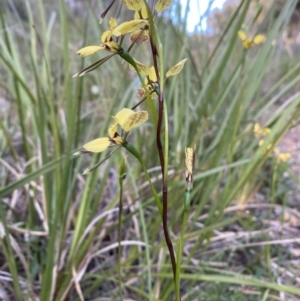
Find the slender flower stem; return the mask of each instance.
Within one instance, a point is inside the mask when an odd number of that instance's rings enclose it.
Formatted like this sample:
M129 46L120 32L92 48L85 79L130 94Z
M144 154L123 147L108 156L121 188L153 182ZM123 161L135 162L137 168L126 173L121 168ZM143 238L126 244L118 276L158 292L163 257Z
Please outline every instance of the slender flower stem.
M168 118L167 106L164 102L164 96L163 92L164 88L163 52L163 48L158 35L156 35L159 44L160 72L161 76L159 82L159 111L158 115L157 136L157 146L159 154L162 169L163 183L163 226L164 234L166 242L168 248L171 261L174 280L175 286L176 284L175 280L176 276L176 260L172 242L170 238L168 227L168 155L169 141ZM164 151L163 153L161 138L161 131L163 115L164 115L165 130Z
M176 270L176 261L172 241L171 241L168 229L168 217L167 219L168 211L168 122L167 107L165 104L164 105L162 91L160 94L160 98L162 98L163 108L164 106L165 128L165 159L163 156L162 149L162 148L158 151L162 153L163 163L163 167L164 167L162 171L163 177L163 221L162 219L163 225L164 235L169 252L171 261L174 280L175 282Z
M121 244L122 226L123 206L122 200L123 196L123 181L126 176L125 171L125 165L124 158L121 163L120 173L119 178L120 191L119 196L119 211L118 230L118 278L119 288L120 300L123 300L122 286L121 267L121 260L122 248Z
M160 162L163 179L164 179L164 167L165 165L164 160L163 147L162 149L161 136L160 138L162 126L163 112L163 96L162 92L160 92L159 99L158 118L157 128L156 133L156 139L157 147L159 155Z
M191 198L190 190L186 190L185 197L183 214L183 218L180 236L177 253L177 258L176 275L175 279L176 297L176 301L180 301L180 278L181 268L180 268L183 250L184 240L184 235L186 227L188 214L188 209L190 202L190 196Z

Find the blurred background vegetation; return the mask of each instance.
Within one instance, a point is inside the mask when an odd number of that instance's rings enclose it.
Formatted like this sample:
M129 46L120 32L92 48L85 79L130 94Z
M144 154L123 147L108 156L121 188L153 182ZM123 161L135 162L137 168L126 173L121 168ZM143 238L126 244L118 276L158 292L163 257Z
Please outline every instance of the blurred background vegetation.
M105 154L95 156L87 155L74 158L72 154L86 142L105 135L111 116L123 107L133 107L139 100L135 90L139 85L136 76L119 57L115 57L95 71L80 78L72 78L73 74L104 56L100 53L81 60L75 52L85 45L97 45L102 32L107 28L109 16L119 16L119 20L132 19L132 12L120 8L121 1L117 1L101 25L98 20L110 1L76 1L8 0L0 3L0 240L0 300L120 300L117 261L119 182L120 159L125 158L127 176L124 182L122 228L122 287L124 300L174 300L174 290L170 263L162 232L161 220L154 205L150 189L138 163L125 152L118 152L90 175L82 176L83 170L104 158ZM300 300L300 244L299 161L300 129L299 125L300 101L300 1L283 1L225 1L224 8L206 12L207 28L198 27L194 33L186 31L189 16L178 0L174 0L171 8L155 21L164 45L165 71L186 56L188 61L180 75L166 83L165 93L170 118L169 225L175 247L180 233L184 195L184 148L196 144L196 162L192 200L184 242L181 288L182 300ZM161 178L155 140L155 129L150 121L130 135L130 140L141 152L157 189L161 192ZM237 33L242 27L251 38L260 33L266 36L265 43L245 49ZM256 123L271 129L261 146L253 130ZM132 48L133 57L150 64L146 46ZM291 153L291 158L285 162L279 154ZM139 108L148 109L143 103Z

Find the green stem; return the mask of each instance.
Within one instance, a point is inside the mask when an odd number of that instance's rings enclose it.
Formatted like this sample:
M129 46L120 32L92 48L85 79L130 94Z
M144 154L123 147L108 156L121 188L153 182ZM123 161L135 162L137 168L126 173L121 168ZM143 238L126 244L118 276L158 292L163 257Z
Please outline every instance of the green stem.
M185 195L184 206L183 215L183 219L178 247L177 254L177 262L175 280L176 297L176 301L180 301L180 283L181 263L183 250L184 242L184 235L186 228L188 213L191 197L191 190L186 190Z
M119 181L120 188L119 201L119 210L118 229L118 280L119 288L120 300L123 300L122 286L121 269L121 260L122 248L121 243L122 225L123 205L122 201L123 191L123 180L124 180L126 176L125 171L125 163L124 158L121 163Z
M172 242L169 234L168 225L168 148L169 142L168 119L168 115L166 103L163 101L163 109L165 125L165 138L163 162L163 226L166 243L169 251L172 267L175 285L176 285L175 281L176 275L176 261L175 254Z
M137 159L141 165L145 174L146 178L148 181L150 185L155 202L161 216L162 218L163 212L162 205L160 201L159 197L154 186L148 173L145 165L140 154L139 153L133 145L126 141L123 146L126 150L130 152L133 156L137 158Z
M159 117L157 131L157 141L158 149L161 161L163 178L163 226L164 234L166 242L168 248L171 261L173 274L174 278L175 290L177 290L175 281L176 277L176 261L175 254L172 242L169 234L168 225L168 160L169 140L168 117L167 105L164 100L164 74L163 65L164 67L163 58L163 48L158 35L156 37L158 41L159 45L160 80L159 85L160 89L159 100ZM165 132L164 139L164 152L162 152L161 142L160 137L161 128L162 124L162 115L164 115Z
M168 115L167 106L165 102L163 102L163 106L164 120L165 126L164 133L165 131L164 140L164 172L163 183L165 187L168 187L168 154L169 142L169 138L168 119Z

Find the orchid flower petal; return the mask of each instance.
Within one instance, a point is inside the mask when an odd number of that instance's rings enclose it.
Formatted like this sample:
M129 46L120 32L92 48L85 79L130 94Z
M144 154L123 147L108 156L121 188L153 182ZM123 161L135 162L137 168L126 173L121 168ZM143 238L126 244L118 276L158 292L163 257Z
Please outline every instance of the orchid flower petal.
M88 144L83 145L83 148L88 151L95 153L101 152L105 150L109 147L110 143L110 139L106 137L102 138L100 138L93 140L92 141L87 143Z
M99 46L89 46L82 48L81 49L77 51L77 55L78 54L83 57L91 55L100 50L104 50L105 48L105 46L101 45Z

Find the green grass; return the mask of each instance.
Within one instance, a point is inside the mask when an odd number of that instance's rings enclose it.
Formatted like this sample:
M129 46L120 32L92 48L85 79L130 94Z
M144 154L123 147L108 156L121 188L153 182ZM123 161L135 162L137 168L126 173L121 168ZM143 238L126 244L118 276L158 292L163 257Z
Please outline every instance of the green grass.
M82 77L71 78L76 72L103 57L100 53L81 60L75 52L85 45L98 43L100 35L107 27L107 19L99 26L99 12L103 11L102 1L95 10L87 4L86 15L76 16L63 1L39 2L25 1L23 15L18 15L18 5L13 9L6 6L0 10L0 80L0 95L5 101L5 110L0 110L0 158L1 276L0 291L5 291L11 300L31 300L36 296L43 300L91 300L101 297L105 300L120 300L120 294L126 300L174 300L175 296L171 264L162 229L161 221L150 187L139 163L130 153L120 150L90 175L82 176L83 171L105 158L107 154L72 156L86 141L105 136L113 115L124 107L130 108L137 103L136 89L139 85L137 77L119 57L115 56L96 70ZM297 237L291 232L283 233L284 214L296 215L285 198L288 189L282 188L282 174L288 167L262 155L269 144L276 145L299 117L300 98L296 91L300 76L298 59L288 57L273 40L279 41L297 2L288 0L278 16L274 18L275 10L271 8L261 24L253 27L253 32L262 32L268 37L264 44L244 50L237 34L243 23L250 24L247 16L250 1L244 0L231 14L221 32L216 31L212 37L187 35L184 30L186 22L171 23L168 19L158 18L156 24L164 48L162 59L165 71L187 56L188 60L181 74L165 82L164 91L168 113L169 147L169 200L168 224L175 251L180 237L185 189L184 172L184 149L196 144L196 161L193 187L185 232L183 236L183 252L181 266L181 300L299 300L300 290L295 279L298 272L291 261L295 258L288 247ZM129 140L141 154L157 192L161 198L161 175L156 145L155 127L151 117L148 122L130 134ZM257 122L272 129L263 146L258 148L258 139L253 136L253 125ZM132 55L145 64L152 58L143 56L147 46L133 47ZM119 219L120 182L122 186L123 216ZM122 254L118 255L118 229L122 230ZM253 201L256 191L264 191L263 202ZM126 176L121 182L119 169L124 159ZM99 88L99 94L92 94L93 85ZM146 102L138 108L149 110ZM174 4L172 9L181 9Z

